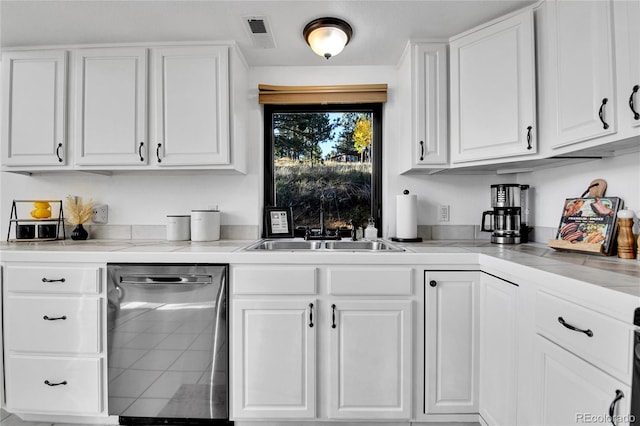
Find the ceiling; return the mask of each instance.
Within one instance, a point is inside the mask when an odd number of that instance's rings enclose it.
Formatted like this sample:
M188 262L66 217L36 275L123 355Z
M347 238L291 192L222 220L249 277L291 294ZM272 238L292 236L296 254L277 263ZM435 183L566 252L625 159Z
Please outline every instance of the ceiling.
M181 41L235 40L250 66L374 65L396 65L408 39L445 39L487 21L531 4L536 0L281 0L124 0L48 0L44 1L22 0L0 0L0 44L1 48L40 45ZM328 60L315 55L306 44L302 36L302 30L309 21L322 16L334 16L348 21L354 29L353 39L341 54ZM275 48L255 47L244 17L265 16Z

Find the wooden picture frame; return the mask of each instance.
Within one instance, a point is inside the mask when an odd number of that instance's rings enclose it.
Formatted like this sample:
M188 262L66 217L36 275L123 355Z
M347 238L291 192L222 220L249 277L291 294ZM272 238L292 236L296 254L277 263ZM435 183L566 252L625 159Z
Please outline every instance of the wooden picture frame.
M294 236L293 215L291 207L265 207L264 211L265 213L265 238L291 238Z

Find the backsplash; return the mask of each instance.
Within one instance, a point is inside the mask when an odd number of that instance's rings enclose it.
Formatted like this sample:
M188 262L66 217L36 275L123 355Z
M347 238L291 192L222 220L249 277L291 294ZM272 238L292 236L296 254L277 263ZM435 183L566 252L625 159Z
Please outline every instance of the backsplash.
M166 225L88 225L89 239L124 240L166 240ZM490 233L480 231L480 225L418 225L417 235L424 240L477 240L490 241ZM250 225L221 225L220 240L255 240L260 238L259 227ZM544 227L535 227L530 236L530 241L544 243L555 237L556 228ZM68 239L74 226L66 226L65 231Z
M89 233L89 239L124 240L166 240L166 225L88 225L86 227ZM248 225L221 225L220 230L220 239L225 240L254 240L259 238L259 233L258 226ZM65 231L68 239L74 226L66 226Z

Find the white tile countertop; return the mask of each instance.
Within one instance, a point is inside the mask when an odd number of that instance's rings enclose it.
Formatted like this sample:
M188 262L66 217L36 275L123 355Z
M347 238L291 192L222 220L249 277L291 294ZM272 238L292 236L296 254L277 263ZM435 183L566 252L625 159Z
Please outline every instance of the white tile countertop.
M554 250L541 243L531 243L515 245L501 245L475 240L429 240L421 243L397 244L406 248L405 252L384 253L356 252L306 252L302 251L250 252L242 249L256 241L234 240L224 240L209 242L178 242L159 240L95 240L81 241L67 240L44 242L0 242L0 261L69 261L102 263L111 262L170 262L201 263L266 263L367 264L418 264L426 268L445 267L453 268L464 265L492 265L498 267L505 262L558 276L610 289L638 299L636 305L640 307L640 261ZM513 279L520 278L515 273Z

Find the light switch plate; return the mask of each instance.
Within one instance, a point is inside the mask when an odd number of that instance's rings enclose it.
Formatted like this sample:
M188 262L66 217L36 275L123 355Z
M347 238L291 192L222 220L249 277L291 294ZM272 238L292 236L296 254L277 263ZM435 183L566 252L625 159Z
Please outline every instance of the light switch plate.
M450 206L448 205L439 205L439 222L449 222L450 218Z

